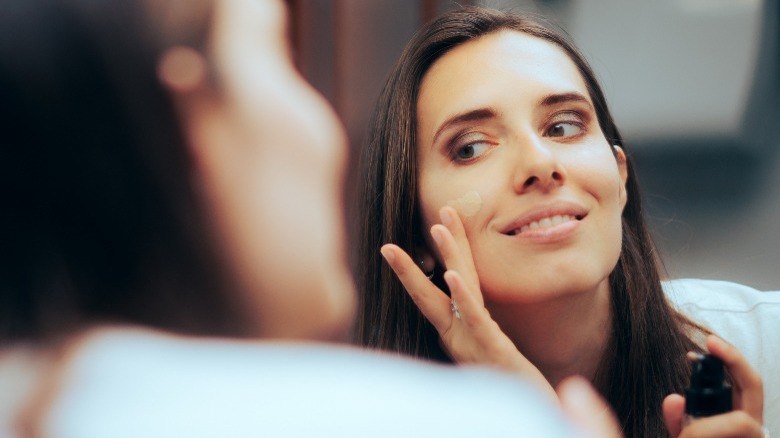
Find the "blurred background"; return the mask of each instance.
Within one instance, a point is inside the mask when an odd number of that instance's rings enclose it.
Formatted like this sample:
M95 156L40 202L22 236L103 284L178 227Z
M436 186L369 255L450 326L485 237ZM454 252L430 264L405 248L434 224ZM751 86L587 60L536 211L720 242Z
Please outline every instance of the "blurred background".
M780 0L460 0L288 0L291 12L291 35L297 64L305 77L332 103L347 127L354 158L358 156L373 105L387 73L418 26L439 14L459 5L474 4L542 14L567 31L590 61L603 86L613 114L638 167L648 217L670 278L691 277L731 280L762 289L780 290ZM356 185L352 174L348 187Z

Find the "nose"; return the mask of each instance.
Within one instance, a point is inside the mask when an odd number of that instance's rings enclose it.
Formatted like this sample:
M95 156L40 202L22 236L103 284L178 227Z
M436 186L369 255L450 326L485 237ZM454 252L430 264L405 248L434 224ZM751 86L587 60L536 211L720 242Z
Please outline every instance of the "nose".
M548 192L564 184L566 177L566 172L555 150L551 148L540 138L526 139L520 147L515 148L517 156L513 177L513 187L516 193L521 194L537 190Z

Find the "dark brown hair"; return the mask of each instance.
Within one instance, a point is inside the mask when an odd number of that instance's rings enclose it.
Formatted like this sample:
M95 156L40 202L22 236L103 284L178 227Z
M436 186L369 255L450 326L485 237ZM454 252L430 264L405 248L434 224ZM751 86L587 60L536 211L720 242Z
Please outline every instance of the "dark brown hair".
M217 254L211 225L183 129L168 92L161 85L155 72L160 55L172 44L184 44L199 49L207 47L209 12L177 41L164 38L138 0L71 0L65 1L11 0L4 2L0 22L0 119L3 141L0 162L0 294L0 345L18 341L37 341L64 336L97 323L114 322L140 324L182 332L204 334L235 334L240 326L221 258Z
M421 80L432 64L449 50L463 43L500 30L514 30L545 40L561 48L576 65L585 81L604 135L610 143L625 147L595 76L583 57L562 33L534 18L481 8L468 7L447 13L420 29L408 44L391 74L378 101L361 161L362 186L357 210L359 230L355 264L356 279L360 294L359 317L356 328L356 339L360 344L435 360L448 361L439 344L437 333L415 306L394 274L380 257L379 247L392 241L411 254L422 241L422 223L417 202L416 135L416 106ZM622 215L622 248L619 260L610 277L613 319L612 354L603 358L599 371L599 389L615 409L626 436L666 436L661 410L662 399L669 393L682 391L689 375L684 353L698 348L692 337L702 329L669 306L660 281L660 265L653 242L644 221L636 173L629 153L627 162L628 178L626 185L628 200ZM446 291L439 277L437 284Z

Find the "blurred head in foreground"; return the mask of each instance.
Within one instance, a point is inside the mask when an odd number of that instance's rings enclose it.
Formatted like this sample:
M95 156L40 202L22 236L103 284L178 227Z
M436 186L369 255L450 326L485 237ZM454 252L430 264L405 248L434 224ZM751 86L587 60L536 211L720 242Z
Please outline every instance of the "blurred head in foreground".
M4 2L0 18L0 114L2 154L0 172L0 343L54 341L101 324L141 325L195 335L335 339L343 338L353 315L354 293L344 257L341 188L346 152L344 132L329 107L294 70L287 47L285 10L281 2L232 0L66 1L13 0Z

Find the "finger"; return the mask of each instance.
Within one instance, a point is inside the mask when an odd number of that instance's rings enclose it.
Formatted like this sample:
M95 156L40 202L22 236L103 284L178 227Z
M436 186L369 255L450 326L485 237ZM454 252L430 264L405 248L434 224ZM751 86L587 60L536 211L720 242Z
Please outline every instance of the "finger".
M458 271L469 286L469 289L473 291L479 291L479 282L470 247L462 222L456 211L450 207L443 207L440 211L441 225L434 225L431 230L432 236L436 242L440 253L447 268Z
M740 352L735 347L716 336L710 334L705 342L709 352L723 361L732 377L734 388L734 408L744 410L760 423L763 419L763 385L761 377Z
M603 398L599 396L589 383L582 377L574 376L565 379L558 387L557 393L564 412L574 424L578 431L582 432L585 437L599 437L616 438L622 436L619 425L614 415Z
M459 272L449 269L444 274L444 279L450 290L450 296L455 304L451 304L451 311L454 311L453 306L457 306L458 312L455 316L462 320L467 326L474 327L480 324L487 315L485 311L484 306L468 289L468 287Z
M663 400L662 407L663 416L666 427L672 437L676 437L680 434L682 427L682 423L685 407L685 398L678 394L670 394Z
M436 287L419 268L408 254L396 245L388 244L381 247L380 252L393 270L414 302L423 314L440 334L451 325L450 300L445 293Z
M732 411L727 413L696 419L685 427L679 437L684 438L738 437L743 438L764 438L764 432L759 422L747 413L743 411Z

